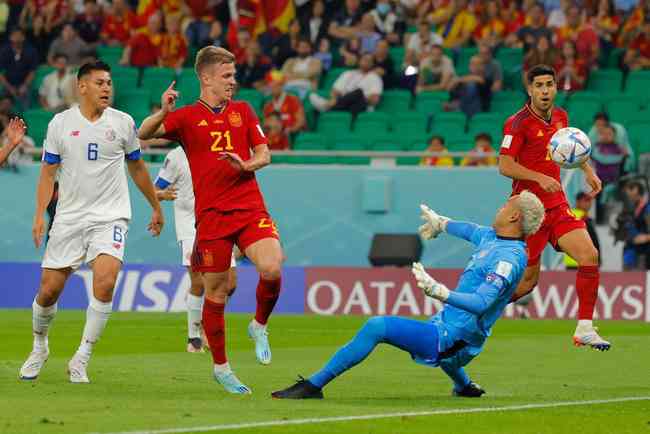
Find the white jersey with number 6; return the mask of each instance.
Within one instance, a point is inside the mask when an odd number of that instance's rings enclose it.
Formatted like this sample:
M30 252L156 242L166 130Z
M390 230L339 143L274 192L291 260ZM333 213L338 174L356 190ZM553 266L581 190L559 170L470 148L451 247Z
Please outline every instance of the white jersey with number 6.
M164 189L171 185L177 190L177 198L173 201L175 226L178 243L184 240L194 240L196 232L195 227L195 200L189 163L183 148L179 146L168 153L158 174L155 183L158 188Z
M140 158L140 146L134 121L129 114L108 107L97 121L91 122L82 115L78 106L73 107L58 114L50 121L44 145L43 160L51 164L60 163L58 176L59 184L59 197L55 219L57 223L86 221L95 223L110 222L121 219L129 221L131 217L131 209L125 167L125 159L136 160Z

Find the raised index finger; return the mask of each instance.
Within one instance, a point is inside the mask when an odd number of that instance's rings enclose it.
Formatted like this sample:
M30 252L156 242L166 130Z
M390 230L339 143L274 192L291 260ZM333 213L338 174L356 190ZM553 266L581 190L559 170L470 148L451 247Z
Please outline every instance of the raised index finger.
M173 90L174 87L176 82L174 79L168 88L167 91L172 90Z

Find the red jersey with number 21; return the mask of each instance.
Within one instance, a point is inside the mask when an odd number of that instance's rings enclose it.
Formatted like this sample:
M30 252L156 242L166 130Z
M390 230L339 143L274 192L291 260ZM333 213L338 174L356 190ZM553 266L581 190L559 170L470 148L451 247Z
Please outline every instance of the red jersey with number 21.
M165 138L178 141L182 144L188 159L194 188L196 217L198 222L205 211L212 209L219 211L244 210L266 210L265 204L257 183L254 172L243 172L232 167L228 160L219 158L223 152L231 152L237 154L245 161L251 158L252 149L259 145L267 144L267 140L262 131L257 117L247 102L241 101L229 101L222 110L216 111L201 100L195 103L178 109L168 114L164 120Z
M517 163L529 169L546 175L560 182L560 167L550 158L549 143L552 136L557 130L568 126L568 115L562 108L553 108L551 118L548 122L535 114L527 103L527 105L505 121L503 132L504 137L500 149L500 155L507 155L513 157ZM537 195L547 209L551 209L568 202L563 191L553 193L545 192L537 182L521 180L513 180L513 195L517 194L523 190L528 190Z

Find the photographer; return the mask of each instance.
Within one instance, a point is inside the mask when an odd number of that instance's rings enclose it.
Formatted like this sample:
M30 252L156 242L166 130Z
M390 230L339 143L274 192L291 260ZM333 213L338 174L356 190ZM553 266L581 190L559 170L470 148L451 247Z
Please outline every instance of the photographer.
M623 254L623 264L624 270L638 270L649 269L650 262L648 256L650 252L650 205L646 196L646 188L639 180L634 180L625 184L624 189L625 196L630 206L632 207L633 213L625 223L625 230L626 236Z

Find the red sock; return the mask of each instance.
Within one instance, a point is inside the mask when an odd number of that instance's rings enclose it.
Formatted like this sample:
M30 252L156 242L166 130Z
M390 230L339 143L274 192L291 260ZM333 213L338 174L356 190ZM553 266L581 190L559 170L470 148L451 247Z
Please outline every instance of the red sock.
M202 315L202 321L206 337L210 346L211 353L215 364L223 364L227 362L225 350L225 325L224 312L225 304L214 302L205 297Z
M592 320L594 310L598 295L599 281L599 271L598 266L579 266L577 274L576 285L579 304L578 311L578 320Z
M255 319L259 324L265 325L268 321L269 316L270 316L279 297L281 286L281 279L273 280L267 280L260 278L256 291L256 299L257 303Z

